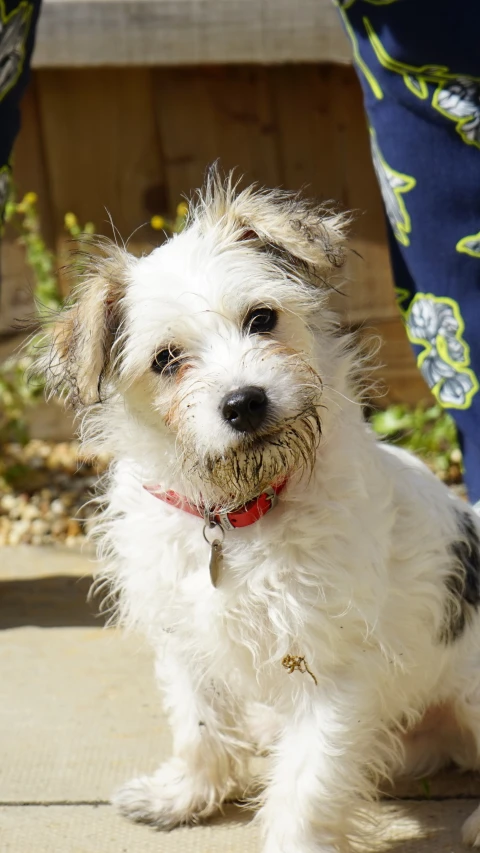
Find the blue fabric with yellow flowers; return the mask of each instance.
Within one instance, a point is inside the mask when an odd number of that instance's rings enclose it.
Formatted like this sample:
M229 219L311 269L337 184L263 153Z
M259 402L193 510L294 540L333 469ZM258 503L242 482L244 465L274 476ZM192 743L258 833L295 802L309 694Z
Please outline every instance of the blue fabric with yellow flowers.
M338 9L352 44L356 68L363 90L369 126L373 162L384 202L398 299L419 368L437 400L456 420L463 448L466 480L471 502L480 501L480 83L480 5L466 0L339 0Z
M35 27L40 7L40 0L0 0L0 231L5 204L9 191L11 176L11 155L15 138L20 126L20 102L28 80L31 54L33 50Z

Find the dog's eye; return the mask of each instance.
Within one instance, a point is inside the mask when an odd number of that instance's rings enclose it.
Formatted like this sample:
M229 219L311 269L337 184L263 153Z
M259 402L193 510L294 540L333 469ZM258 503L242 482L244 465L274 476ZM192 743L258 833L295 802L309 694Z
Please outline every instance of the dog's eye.
M261 307L255 309L250 312L245 321L244 326L245 330L250 334L261 334L270 332L275 328L278 318L277 312L273 309L266 307Z
M152 370L161 374L171 375L177 370L180 365L181 349L171 346L155 353L155 355L151 365Z

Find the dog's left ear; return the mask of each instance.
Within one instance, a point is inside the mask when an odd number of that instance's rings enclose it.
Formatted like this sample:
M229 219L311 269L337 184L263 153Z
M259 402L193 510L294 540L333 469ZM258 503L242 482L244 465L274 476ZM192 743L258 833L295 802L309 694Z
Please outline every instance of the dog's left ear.
M346 256L345 242L348 219L345 215L333 212L325 207L321 208L298 197L279 192L253 194L240 205L237 214L240 225L245 229L241 239L251 239L257 237L261 244L268 248L291 266L295 267L300 264L323 277L344 264Z
M295 193L279 190L258 190L254 186L237 193L231 176L225 181L221 180L217 168L213 167L208 176L202 201L203 215L211 224L223 222L232 231L237 240L257 240L261 246L276 255L288 265L294 268L300 265L311 271L313 280L324 279L332 272L344 264L346 257L346 234L351 218L348 214L337 212L330 206L307 201Z
M81 255L82 270L80 283L74 290L67 306L61 310L56 320L47 326L44 350L35 366L35 371L45 376L48 390L52 393L60 392L74 408L81 408L100 401L102 384L110 376L112 361L112 351L121 322L122 312L122 298L125 292L129 268L135 259L122 249L106 240L99 240L95 246L98 251L87 256Z

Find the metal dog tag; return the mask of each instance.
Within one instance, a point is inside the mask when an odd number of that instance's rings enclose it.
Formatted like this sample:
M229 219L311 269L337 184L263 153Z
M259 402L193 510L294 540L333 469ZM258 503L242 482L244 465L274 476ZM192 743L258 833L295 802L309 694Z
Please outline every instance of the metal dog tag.
M211 582L214 587L216 587L223 560L223 556L222 543L225 536L223 528L217 523L208 519L208 515L206 515L206 522L202 532L205 540L210 547L210 555L209 566Z
M219 573L223 559L222 544L220 540L215 540L211 543L210 550L210 555L209 566L211 582L214 587L216 587Z

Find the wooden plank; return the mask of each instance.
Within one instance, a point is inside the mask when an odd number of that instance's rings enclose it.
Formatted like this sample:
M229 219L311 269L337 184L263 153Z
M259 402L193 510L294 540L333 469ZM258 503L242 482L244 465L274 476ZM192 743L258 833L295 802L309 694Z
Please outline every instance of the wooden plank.
M224 172L235 167L244 184L254 181L270 186L278 185L280 178L276 132L272 111L266 70L262 68L233 67L227 68L160 70L155 71L156 112L165 164L165 168L171 206L175 206L183 194L189 194L202 184L207 166L218 158Z
M44 131L49 176L58 246L62 246L63 222L65 213L73 211L82 225L87 221L93 221L98 232L112 236L112 229L108 220L108 210L124 241L140 226L128 244L132 251L141 251L156 244L158 238L148 224L152 214L164 209L166 203L163 170L154 117L151 73L148 69L103 70L99 72L87 69L57 72L48 70L38 72L40 106Z
M353 69L328 66L297 66L269 70L279 130L279 144L283 166L283 181L286 188L296 189L305 185L305 192L322 200L332 199L340 203L344 209L357 211L350 247L361 255L350 254L346 270L347 283L342 288L348 298L334 298L334 304L348 323L356 323L366 318L386 318L395 316L396 310L385 230L382 204L371 162L361 91Z
M47 243L52 247L54 239L54 232L49 184L46 168L44 145L38 104L37 75L33 73L29 86L22 101L21 110L21 129L14 147L13 170L13 176L18 198L22 198L25 193L34 191L37 196L37 206L40 217L42 234Z
M338 132L338 149L341 160L342 190L340 198L345 207L355 212L355 220L352 226L351 247L354 251L350 254L347 266L349 304L346 313L350 322L358 322L360 318L367 317L372 320L391 318L397 320L398 312L394 291L386 233L384 207L371 160L370 141L363 104L361 88L354 70L350 68L339 69L334 74L336 85L333 95L333 108L332 123Z
M302 0L301 4L287 0L44 0L33 61L35 66L41 68L90 66L161 65L165 66L223 63L348 62L352 61L350 45L342 29L338 14L331 0Z
M189 196L193 190L202 185L206 167L219 156L214 110L207 88L203 69L189 69L167 70L154 70L154 107L160 138L160 144L163 152L170 213L185 195Z
M209 74L204 72L207 92L214 109L218 150L224 170L236 168L243 177L243 184L257 182L268 187L278 186L281 176L277 142L277 128L275 124L267 68L258 67L226 67L222 74L215 69L211 69ZM213 150L209 155L212 159L216 156Z
M11 228L6 227L0 252L1 277L0 300L0 337L12 335L31 316L33 309L33 298L32 287L24 261L22 251L16 243L16 236Z
M17 198L21 199L26 192L33 192L37 194L42 233L48 244L53 245L53 225L40 124L39 119L35 78L33 78L22 102L22 122L20 132L15 144L13 162L13 177ZM24 251L18 244L17 235L12 228L7 228L2 243L1 261L2 265L2 284L0 310L0 334L10 332L15 323L21 323L31 316L33 309L32 291L34 284L31 271L27 267L24 260Z

